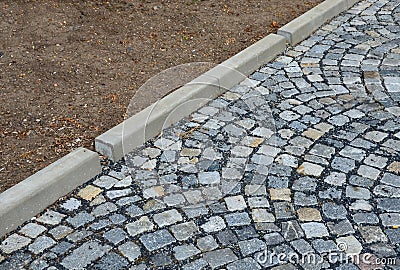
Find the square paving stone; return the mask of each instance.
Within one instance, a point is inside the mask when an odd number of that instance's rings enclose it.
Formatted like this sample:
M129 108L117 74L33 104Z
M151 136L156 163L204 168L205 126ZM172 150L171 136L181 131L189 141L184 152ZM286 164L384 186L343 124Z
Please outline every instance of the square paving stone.
M116 205L110 202L105 202L96 207L91 213L93 215L97 217L102 216L104 216L116 211L118 208ZM83 211L82 213L84 213Z
M154 255L151 257L151 261L157 269L163 269L164 266L168 266L172 264L172 261L171 257L168 253L164 252L163 253L159 253Z
M327 176L323 181L331 185L338 186L342 186L346 181L346 174L337 172L331 172L331 174Z
M126 259L119 255L113 252L107 254L98 261L95 264L95 269L108 270L117 270L122 269L128 266L128 262Z
M93 182L93 184L97 186L102 188L109 189L115 185L117 182L118 184L118 180L112 177L105 175L106 176L102 176L98 179Z
M335 251L339 251L337 246L336 243L331 240L330 240L317 239L312 241L312 244L314 248L318 253L323 254L327 254L331 253Z
M232 262L238 260L238 257L234 254L232 250L228 248L224 248L226 249L222 249L208 252L203 255L203 259L206 260L209 265L214 269L222 266Z
M320 198L325 199L331 200L334 199L340 199L342 194L342 191L335 188L328 188L328 189L320 191L318 194ZM313 206L314 205L318 204L314 201L314 202Z
M387 167L388 171L393 172L399 174L400 172L400 162L396 161L393 162ZM400 150L399 148L397 151L398 153ZM397 142L396 146L398 144Z
M114 224L120 224L126 221L126 217L124 215L118 214L114 214L109 217L110 221Z
M111 222L107 219L100 219L99 221L91 224L90 227L92 229L96 231L100 230L111 225Z
M313 140L317 140L324 135L324 133L318 130L311 128L308 129L304 132L301 134Z
M200 172L198 175L199 183L205 185L217 184L220 183L220 177L219 173L214 171L215 172Z
M188 245L183 245L174 247L173 249L174 253L174 257L179 261L185 260L200 253L200 250L196 248L193 244L186 244Z
M226 221L229 226L241 226L250 224L251 220L248 214L244 212L242 213L236 213L228 214L224 216Z
M336 239L336 241L338 248L348 254L360 254L362 247L361 243L352 235L349 235L351 236L341 237Z
M205 187L207 188L203 188L202 191L204 198L206 201L211 202L221 199L222 195L221 191L219 187Z
M0 248L4 253L9 254L28 245L32 240L26 237L14 233L9 236L3 241L1 242L0 247Z
M370 179L375 180L379 177L380 172L381 171L377 169L370 166L365 165L361 165L358 170L357 172L360 176L365 177Z
M400 212L400 198L383 198L381 199L377 199L377 204L378 208L388 212Z
M140 247L134 243L132 242L127 242L118 247L118 249L128 260L132 262L139 258L141 254Z
M131 236L135 236L139 234L153 230L154 226L154 225L149 219L147 216L142 216L140 219L134 222L130 223L126 225L126 228L128 232Z
M326 227L323 223L311 222L307 223L305 223L301 224L301 226L304 231L307 238L321 238L329 235L328 231Z
M314 253L314 251L312 247L306 240L302 239L298 239L291 242L292 247L298 252L301 254L309 254Z
M227 197L224 199L226 204L229 211L239 211L247 208L247 206L243 196L239 195L235 196L229 197Z
M357 213L352 215L354 222L358 224L375 224L379 223L379 219L378 216L374 213Z
M202 251L210 251L215 249L218 248L218 244L217 243L213 237L214 236L209 235L198 239L197 240L197 247Z
M258 237L259 235L253 225L247 225L249 226L244 226L241 228L236 229L235 232L239 239L240 240L244 240L252 238Z
M102 245L95 241L90 241L84 243L73 251L72 253L63 259L62 258L61 265L68 269L84 269L88 265L94 261L102 257L106 253L111 249L108 245Z
M227 246L237 243L238 239L234 233L230 230L229 229L220 232L216 235L219 241L222 245Z
M321 221L322 219L320 212L315 208L301 208L297 210L297 213L300 221Z
M225 228L226 226L225 221L219 216L212 216L214 217L210 217L207 222L200 226L206 232L210 232L219 231Z
M308 192L314 192L317 186L317 181L315 178L307 177L301 177L293 182L292 189L297 191Z
M324 169L322 166L308 162L304 162L297 168L297 172L300 174L314 176L319 177L323 171Z
M154 213L153 219L157 224L160 227L168 226L169 225L182 221L182 218L183 219L181 215L176 209L172 209L161 213L155 214Z
M29 223L27 224L21 228L20 233L31 238L35 238L47 229L43 226L35 223Z
M388 173L384 173L384 174L381 180L380 181L385 184L397 187L400 187L400 177L394 174Z
M381 168L381 169L385 167L387 163L388 159L389 158L387 158L373 154L370 154L364 161L365 164L371 166L379 168Z
M356 175L351 175L349 181L350 184L356 186L369 188L373 186L375 183L375 181L371 179L363 177Z
M252 217L253 221L257 223L258 222L262 222L260 223L267 222L274 222L275 220L275 218L273 214L269 212L265 209L253 209L252 212Z
M119 198L120 197L124 197L130 195L132 192L133 191L129 188L125 189L119 190L111 190L106 192L106 197L110 198L111 199Z
M197 225L192 221L188 221L190 222L187 222L171 226L171 231L177 240L185 240L194 236L195 235L199 233L199 231Z
M55 253L59 255L65 254L67 251L71 249L74 245L68 242L64 241L62 241L53 247L50 251Z
M315 195L308 194L301 192L295 192L294 197L294 203L295 205L304 206L311 206L316 205L318 204L317 199Z
M81 189L80 189L77 195L78 195L78 197L85 199L85 200L90 201L92 200L103 191L101 188L96 187L92 185L89 185L85 187Z
M335 152L335 148L331 147L321 144L317 144L310 150L310 154L316 155L322 157L327 158L329 159Z
M272 205L274 205L275 211L275 215L276 219L289 219L295 217L295 213L294 208L292 204L288 202L276 202Z
M113 244L115 245L125 240L125 239L127 235L123 229L119 228L114 228L116 229L112 229L103 234L103 237Z
M268 179L268 184L269 188L288 188L289 184L289 181L287 177L281 177L273 176L269 176Z
M347 197L355 199L362 199L366 200L370 199L371 195L369 190L365 188L353 186L351 186L350 185L346 187L346 197Z
M173 195L165 196L164 199L164 203L168 205L169 206L175 206L184 204L186 201L183 195L181 194L171 194Z
M220 203L216 202L217 203L210 204L209 207L212 212L216 214L223 213L229 212L228 211L228 210L225 205L224 203Z
M250 208L268 208L270 206L267 198L265 197L250 197L246 199Z
M380 142L388 136L388 134L378 131L372 131L368 132L363 136L367 139L371 141L378 142Z
M78 228L83 226L88 223L93 221L94 219L93 215L90 214L84 211L80 212L72 217L68 217L66 221L70 224L75 228Z
M385 232L389 239L392 244L400 244L400 230L398 229L386 229Z
M327 224L329 229L331 233L340 236L349 234L353 234L355 232L353 228L353 227L349 221L349 220L345 219L347 220L343 220L336 223L332 222L328 222Z
M339 153L340 155L357 161L362 160L365 156L365 151L358 148L353 147L349 146L345 146Z
M73 229L67 226L61 225L58 226L50 230L49 233L57 240L63 238L73 232Z
M258 251L264 250L266 246L265 242L257 238L253 238L253 239L246 240L238 242L239 248L243 256L245 257Z
M332 168L337 170L341 172L347 173L355 168L355 161L351 159L338 157L335 157L332 162L331 165Z
M360 226L358 229L362 237L365 241L366 243L383 242L387 242L388 240L386 236L383 232L380 227L376 226Z
M164 230L157 231L153 233L146 234L142 236L139 238L142 243L146 248L147 250L152 251L159 249L165 246L167 246L175 242L176 240L167 230L163 229Z
M153 187L147 188L143 190L143 197L147 199L152 198L160 197L164 195L165 193L164 188L161 186L155 186Z
M66 215L50 210L48 210L42 215L38 218L35 220L41 223L52 225L56 225L60 223L65 216Z
M342 205L337 204L332 202L328 202L323 204L322 209L325 216L330 219L345 219L347 215L347 211L345 207Z
M270 188L269 191L271 200L276 201L276 200L285 201L291 201L291 190L287 188Z

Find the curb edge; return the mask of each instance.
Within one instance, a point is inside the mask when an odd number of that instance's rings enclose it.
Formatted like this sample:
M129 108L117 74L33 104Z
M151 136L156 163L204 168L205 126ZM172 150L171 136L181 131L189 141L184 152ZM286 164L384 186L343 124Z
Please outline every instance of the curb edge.
M90 179L101 173L101 168L98 154L85 148L79 148L74 151L61 158L38 172L0 194L0 218L1 222L0 231L0 237L15 229L20 225L42 211L47 207L55 202L60 198Z
M106 156L113 161L121 159L124 155L124 151L129 152L149 139L160 133L162 129L176 122L189 115L194 111L204 105L203 101L196 103L192 102L190 107L184 105L195 99L212 99L225 92L235 85L244 80L261 65L270 61L286 49L286 41L284 37L274 34L270 34L222 63L211 69L195 79L121 123L95 138L95 148L97 152ZM167 118L179 106L179 111L177 115L173 115L173 119L168 121L168 125L164 125Z
M291 21L282 27L278 29L277 34L282 36L286 38L287 42L292 46L297 44L302 41L308 37L316 30L328 21L338 15L342 12L347 10L360 0L326 0L307 12Z

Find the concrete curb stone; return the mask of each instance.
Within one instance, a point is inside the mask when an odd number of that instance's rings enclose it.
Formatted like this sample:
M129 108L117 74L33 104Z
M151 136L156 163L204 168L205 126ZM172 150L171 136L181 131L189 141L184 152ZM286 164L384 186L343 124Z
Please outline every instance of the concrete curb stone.
M80 148L58 160L14 186L0 194L0 237L15 229L24 222L40 212L63 196L90 179L101 173L100 161L97 153L84 148Z
M359 0L326 0L315 7L302 15L293 20L278 30L277 34L285 37L290 45L295 45L307 38L311 34L321 26L329 20L338 15L342 12L352 7Z
M151 138L157 135L165 128L187 116L211 100L222 94L235 85L244 80L261 65L271 60L286 49L285 38L275 34L271 34L227 60L155 103L111 129L102 134L95 139L95 147L97 151L114 161L121 159L124 155Z

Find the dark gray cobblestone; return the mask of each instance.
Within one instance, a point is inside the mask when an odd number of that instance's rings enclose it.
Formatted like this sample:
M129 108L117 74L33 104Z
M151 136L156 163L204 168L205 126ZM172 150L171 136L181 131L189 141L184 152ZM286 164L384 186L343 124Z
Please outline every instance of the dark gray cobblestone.
M150 141L115 164L103 162L104 174L79 188L1 240L0 245L0 269L265 269L374 269L365 262L343 260L348 255L368 255L369 263L381 262L378 269L400 269L400 33L400 0L368 0L362 1L318 30L309 38L262 67L245 81L209 103L195 113L164 131L162 136ZM301 261L302 256L311 255L322 260L312 263ZM333 252L342 259L332 260L327 254ZM286 254L280 262L276 254Z

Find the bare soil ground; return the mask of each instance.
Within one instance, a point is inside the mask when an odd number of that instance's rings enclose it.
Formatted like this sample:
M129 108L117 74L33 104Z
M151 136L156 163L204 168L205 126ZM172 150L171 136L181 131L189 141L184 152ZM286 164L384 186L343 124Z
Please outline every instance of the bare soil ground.
M208 62L219 63L240 51L316 5L322 0L248 0L214 1L209 0L151 1L140 0L124 1L79 1L65 0L33 1L0 1L0 192L19 182L79 146L93 148L93 139L100 134L122 121L127 105L139 87L154 75L167 68L188 62ZM140 107L149 105L145 103Z

